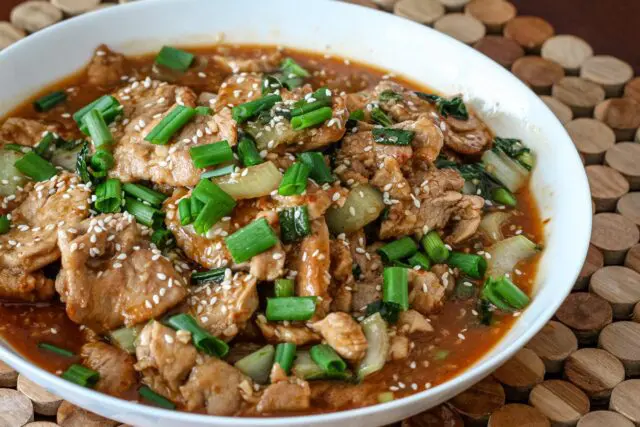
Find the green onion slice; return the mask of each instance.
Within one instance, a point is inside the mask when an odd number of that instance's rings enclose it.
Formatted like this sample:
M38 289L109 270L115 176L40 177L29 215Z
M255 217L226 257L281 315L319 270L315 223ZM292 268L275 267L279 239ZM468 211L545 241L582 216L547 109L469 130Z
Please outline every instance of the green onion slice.
M502 276L498 278L489 277L485 282L481 295L498 308L504 311L511 311L520 310L526 307L530 301L529 297L516 285L506 276Z
M120 181L114 178L110 178L96 187L95 192L96 197L95 204L95 209L100 212L105 213L113 213L120 212L122 203L122 190Z
M431 262L428 257L423 252L417 252L411 256L407 259L407 263L412 267L418 266L424 270L429 270L431 267Z
M375 107L371 112L371 118L377 123L383 126L388 127L392 126L393 122L389 116L382 110L378 107Z
M49 179L57 174L57 169L49 162L36 154L36 153L32 151L27 153L21 158L14 163L14 167L27 176L31 178L35 181L44 181Z
M302 162L294 162L286 171L278 189L278 193L283 196L299 195L305 191L307 186L307 182L311 169L308 165Z
M290 373L296 354L296 344L292 343L279 343L276 347L275 352L275 356L274 363L276 363L284 370L287 375Z
M164 397L155 392L147 386L142 386L138 391L141 397L148 402L156 406L166 409L175 409L176 405L172 402Z
M235 164L230 164L216 169L210 170L203 172L200 176L201 179L208 179L228 175L234 172L236 168Z
M169 249L175 245L174 235L167 229L162 227L157 229L153 232L151 237L151 241L158 249L163 250Z
M482 256L474 254L470 254L459 252L452 252L446 261L450 266L459 268L462 272L475 279L479 279L483 277L487 268L487 260Z
M78 364L72 364L66 371L62 373L61 377L71 382L81 386L90 388L94 387L100 378L100 374L95 371Z
M233 152L229 144L226 140L225 140L214 143L195 146L190 148L189 152L194 164L198 168L204 168L222 163L228 162L233 160Z
M280 278L275 280L274 289L275 296L278 298L286 297L290 297L294 296L294 283L293 279L288 279Z
M104 119L98 110L93 109L83 117L83 122L86 126L89 134L91 137L93 144L96 149L110 146L114 143L114 139Z
M76 356L73 352L45 342L41 342L38 344L38 348L66 357L70 358Z
M284 243L290 243L302 240L305 237L311 233L310 221L307 206L295 206L297 207L286 208L278 212L279 219L281 230L281 238Z
M383 301L395 303L402 307L403 311L409 309L408 294L408 269L401 267L386 267L383 272Z
M214 269L200 272L193 273L191 277L191 282L198 285L213 282L220 283L224 280L227 268L223 267Z
M152 228L157 229L163 224L164 218L164 213L157 209L144 203L132 198L126 196L125 201L125 210L135 217L138 222Z
M102 172L106 172L112 168L115 162L113 155L108 151L104 149L98 149L93 156L91 156L90 162L92 167L95 171Z
M268 111L278 102L282 101L282 98L278 95L273 94L267 95L259 99L235 106L232 109L232 117L239 124L246 121L263 111Z
M305 321L310 319L315 312L316 306L316 296L310 296L308 297L291 297L267 298L266 317L270 321L282 321L286 320L291 321Z
M245 167L254 166L263 163L263 160L254 142L248 138L242 138L237 146L238 155L242 163Z
M318 109L317 109L298 116L292 117L291 120L291 126L293 130L302 130L311 127L317 126L332 118L333 110L329 107L323 107Z
M145 140L157 145L166 145L170 140L172 136L176 133L190 121L196 113L195 109L181 105L176 105L149 133L145 138Z
M179 201L178 206L178 210L179 218L181 225L187 225L193 222L194 219L191 212L191 202L190 198L184 198Z
M310 171L309 175L316 183L321 184L330 183L334 182L336 178L332 174L331 170L325 161L324 155L319 152L304 152L299 155L299 159L304 163L310 167Z
M34 101L33 105L34 109L38 112L45 112L50 110L67 99L67 94L62 91L54 91Z
M7 215L3 215L1 216L0 217L0 236L1 234L5 234L10 231L11 225L11 221Z
M167 196L146 186L140 184L128 183L124 183L123 188L124 192L134 197L155 207L160 207L167 198Z
M177 330L185 330L191 333L194 346L199 350L211 356L217 356L221 358L225 357L229 351L229 346L223 341L213 336L203 329L192 316L182 313L171 317L167 322L168 325Z
M231 235L225 238L225 243L235 262L240 263L246 261L259 254L275 246L278 242L278 238L264 217L254 221L248 225L238 230Z
M169 46L163 46L163 47L155 58L155 63L173 70L183 72L187 71L193 62L194 58L194 55L188 52Z
M418 251L418 246L412 238L406 236L392 242L386 244L378 249L377 251L386 263L410 257Z
M326 344L314 345L310 350L310 356L315 363L322 368L325 373L331 374L345 371L347 367L346 363L335 351L332 347Z
M449 251L440 237L437 231L433 230L435 231L431 231L424 236L421 243L426 252L431 260L432 260L436 263L440 263L445 261L449 256Z

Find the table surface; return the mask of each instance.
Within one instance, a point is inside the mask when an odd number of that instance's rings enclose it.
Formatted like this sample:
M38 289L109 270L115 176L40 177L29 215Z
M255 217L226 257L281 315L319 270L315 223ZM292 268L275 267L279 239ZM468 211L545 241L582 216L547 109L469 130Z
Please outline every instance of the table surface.
M571 34L584 38L595 50L596 54L607 54L615 56L630 63L634 67L636 74L640 74L640 51L637 47L637 43L640 39L640 0L510 0L517 6L519 15L532 15L541 17L549 21L555 27L557 34ZM11 9L17 4L25 0L0 0L0 20L7 20Z

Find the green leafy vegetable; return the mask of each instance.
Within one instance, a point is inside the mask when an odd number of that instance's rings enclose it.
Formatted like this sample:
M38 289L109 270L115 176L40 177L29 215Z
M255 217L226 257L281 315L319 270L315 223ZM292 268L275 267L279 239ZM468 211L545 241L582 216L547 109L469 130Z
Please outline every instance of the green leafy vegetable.
M376 313L380 313L383 319L392 324L397 322L399 314L403 309L401 305L393 302L387 301L377 300L367 305L365 313L367 317Z

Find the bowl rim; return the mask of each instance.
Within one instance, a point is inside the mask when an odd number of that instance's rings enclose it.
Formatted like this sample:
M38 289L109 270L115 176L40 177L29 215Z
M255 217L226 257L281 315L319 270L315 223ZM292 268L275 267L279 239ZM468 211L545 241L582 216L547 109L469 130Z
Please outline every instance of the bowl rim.
M41 384L49 383L71 395L82 394L97 402L104 402L128 412L140 413L166 421L186 423L192 422L198 425L208 422L230 425L248 423L257 426L273 426L307 424L312 425L343 421L366 415L373 415L415 404L428 397L445 393L456 383L478 380L489 375L518 351L540 330L553 315L572 288L572 281L559 293L557 298L542 311L538 319L544 319L528 326L526 332L519 336L500 353L484 361L475 361L458 374L440 384L400 399L359 408L319 414L284 417L232 417L200 414L164 409L118 398L71 383L43 369L4 346L0 346L0 358L19 371L28 374L29 378ZM385 14L387 19L396 23L400 21L405 26L419 27L440 43L446 44L455 43L476 61L489 64L498 77L510 80L528 90L526 86L507 70L479 52L447 35L420 24L392 14L338 1L316 0L305 0L313 3L324 4L328 7L346 8L351 14ZM202 0L157 0L145 2L133 2L121 5L117 8L106 8L66 20L30 35L0 52L0 59L17 51L29 49L31 44L36 44L53 33L64 30L71 22L78 25L91 21L97 15L101 16L122 14L139 9L153 8L158 5L183 4L187 1L197 2ZM531 102L542 107L546 116L544 121L565 135L563 143L573 145L569 136L555 116L534 93L530 92L527 96ZM589 233L585 233L583 241L579 242L578 237L574 236L578 258L585 259L589 243ZM585 174L578 179L582 184L577 188L583 192L578 196L583 200L591 200ZM574 154L570 160L581 164L577 152L574 147ZM292 4L297 0L278 0L273 3ZM591 229L591 211L584 225ZM573 279L577 278L581 265L576 267ZM140 36L144 36L143 29Z

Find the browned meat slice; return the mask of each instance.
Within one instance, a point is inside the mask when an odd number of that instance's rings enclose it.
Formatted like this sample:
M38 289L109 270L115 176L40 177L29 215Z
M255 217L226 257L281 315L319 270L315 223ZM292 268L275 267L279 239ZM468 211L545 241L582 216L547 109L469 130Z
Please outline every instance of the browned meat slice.
M331 107L333 111L330 119L318 127L309 128L296 132L295 140L298 144L292 144L287 147L287 151L301 152L320 149L340 140L345 135L346 127L346 123L348 119L349 113L346 107L344 97L340 96L334 96Z
M320 342L321 337L313 331L304 325L293 324L269 323L261 314L257 319L256 323L265 338L268 342L275 343L287 342L302 346L308 344Z
M209 415L229 416L233 415L241 409L244 401L243 395L251 395L253 388L251 380L237 369L223 361L216 358L208 358L205 362L193 368L186 383L180 389L187 410L191 411L204 408Z
M353 288L352 297L352 302L351 311L356 312L364 311L367 305L382 299L382 276L379 279L372 281L367 280L363 281L356 281Z
M296 296L318 296L318 301L316 313L322 317L327 311L331 302L331 298L328 291L330 280L329 274L330 252L330 244L328 228L323 218L319 218L311 222L311 234L303 239L297 252L299 255L296 269Z
M367 247L365 234L363 230L360 230L347 236L348 240L344 240L348 245L353 259L359 268L359 274L354 275L355 281L365 281L374 282L382 276L382 269L383 265L380 257L373 245Z
M312 182L308 183L305 193L301 195L283 196L276 194L272 196L273 200L277 203L278 207L285 208L299 206L307 206L310 219L315 219L324 215L326 211L331 205L334 194L339 193L341 198L346 194L346 191L337 187L331 187L326 190Z
M392 360L392 361L405 359L408 357L410 350L410 346L409 339L402 335L395 335L391 337L387 360Z
M47 181L35 184L22 203L11 212L12 227L9 232L0 236L0 297L4 298L26 300L41 300L50 298L54 293L50 281L37 271L61 257L57 245L58 237L57 232L60 227L74 226L88 216L90 190L85 187L75 175L64 173L54 177Z
M227 269L224 281L219 284L213 283L205 284L194 290L188 299L190 312L199 319L199 323L213 335L225 340L229 340L236 336L244 327L258 307L258 294L256 288L256 280L255 276L240 272L232 274L231 270Z
M381 109L388 113L396 122L402 122L408 120L416 120L418 116L422 114L435 112L435 108L428 102L420 98L412 91L395 82L387 80L384 80L379 82L373 90L373 97L378 100ZM381 100L383 94L387 95Z
M422 314L415 310L411 309L410 310L402 311L399 315L397 326L398 332L405 334L410 334L416 332L423 333L428 332L432 332L433 328L427 319Z
M138 361L134 368L142 374L142 382L158 393L176 402L181 402L182 400L179 388L188 376L196 362L198 354L195 348L191 343L191 334L185 331L176 331L156 321L152 321L146 325L139 335L136 344L136 356Z
M250 265L250 274L259 280L264 281L272 281L280 277L284 274L284 267L286 254L280 242L278 242L274 247L251 258Z
M74 227L68 227L58 232L59 247L62 254L62 269L56 281L56 288L66 305L67 313L71 320L89 327L97 332L118 328L124 324L130 326L155 318L181 302L186 296L186 276L178 272L171 261L150 245L148 237L142 235L141 228L130 214L103 215L88 219Z
M415 132L414 138L411 143L414 153L414 159L428 163L433 163L437 158L444 143L444 136L439 126L435 123L435 119L431 116L425 114L417 117L415 121L412 120L400 122L392 127L405 130L409 130Z
M267 54L264 54L257 58L248 58L236 57L228 55L214 55L213 58L214 63L221 68L233 73L250 72L270 72L278 69L282 60L282 55L278 50Z
M329 291L332 299L331 311L351 312L352 294L354 281L353 272L353 259L348 247L343 240L332 240L330 243L330 271L332 280Z
M42 122L37 120L11 117L4 121L0 128L0 141L8 142L30 147L36 146L47 132L57 133L61 131L61 127L55 124Z
M87 75L89 83L92 85L104 87L119 83L125 71L125 58L122 54L114 53L105 45L101 45L96 50L92 59L87 68Z
M469 112L469 117L466 121L452 117L446 117L446 124L447 126L443 125L443 129L447 129L444 133L444 142L446 146L459 153L469 155L478 155L489 147L492 139L491 133L483 122L473 112Z
M370 183L384 193L383 194L384 199L407 200L411 200L411 187L404 176L397 161L391 157L385 159L382 167L376 171Z
M367 347L367 340L361 327L349 314L341 312L329 313L322 321L313 323L311 326L315 331L320 333L323 338L337 353L350 362L356 362L364 357Z
M100 378L95 388L105 393L118 396L134 387L137 382L137 376L134 367L135 359L130 355L122 350L103 342L95 342L83 345L80 353L83 360L84 365L100 374Z
M238 105L260 98L262 95L262 89L261 87L263 74L259 73L243 73L230 76L222 83L215 102L214 110L219 111L226 107L228 108Z
M445 286L440 282L435 274L430 272L425 271L409 270L409 284L410 288L409 295L409 303L412 308L423 315L428 315L439 311L442 307L445 301Z
M298 411L307 410L310 406L311 391L308 382L295 378L290 381L283 381L272 384L266 388L257 405L257 411L264 414L273 413Z

